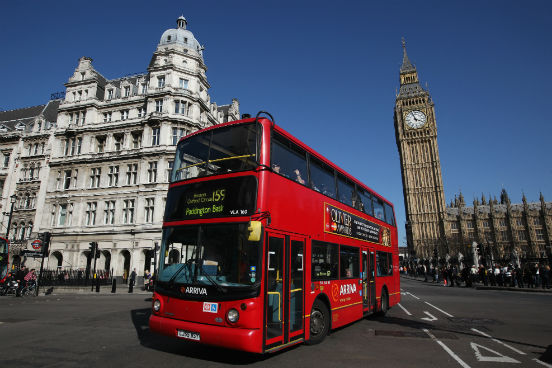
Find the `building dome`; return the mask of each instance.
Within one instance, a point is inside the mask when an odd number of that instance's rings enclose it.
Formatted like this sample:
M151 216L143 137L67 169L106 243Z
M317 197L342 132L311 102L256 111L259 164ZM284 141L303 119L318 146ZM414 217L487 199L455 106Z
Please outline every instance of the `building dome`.
M177 45L181 46L189 50L192 50L196 52L201 56L203 56L202 53L203 48L195 38L192 32L186 29L187 25L186 19L181 15L177 20L177 28L173 29L169 29L165 31L162 35L158 46Z

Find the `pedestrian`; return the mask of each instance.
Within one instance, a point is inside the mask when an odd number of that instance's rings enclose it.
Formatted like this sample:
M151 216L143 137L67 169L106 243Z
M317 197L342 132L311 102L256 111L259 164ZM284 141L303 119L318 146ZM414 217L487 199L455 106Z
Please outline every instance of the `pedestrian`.
M539 271L542 287L544 289L550 288L549 287L550 268L549 265L542 265Z
M134 268L130 275L129 282L129 288L128 293L133 293L133 288L135 283L136 277L136 269Z
M18 286L16 292L16 297L20 297L22 289L25 287L25 277L27 273L26 271L26 267L24 265L20 267L20 268L16 273L15 278L18 284Z

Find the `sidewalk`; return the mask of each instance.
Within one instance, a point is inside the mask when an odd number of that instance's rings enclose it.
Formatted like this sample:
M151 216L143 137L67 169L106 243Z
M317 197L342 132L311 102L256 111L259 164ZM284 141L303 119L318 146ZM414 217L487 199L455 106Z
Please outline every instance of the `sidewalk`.
M544 289L542 287L534 288L505 287L497 286L485 286L475 282L472 288L478 290L496 290L509 291L522 292L545 293L552 294L552 288ZM424 281L424 277L419 275L419 277L401 274L401 277L407 278L407 279L419 281L423 283ZM429 285L443 285L443 281L441 280L437 283L433 282L429 276L427 283ZM465 288L465 286L454 286L457 287Z
M95 287L87 286L41 286L39 291L39 295L47 295L68 294L128 294L128 285L122 284L123 285L118 285L115 293L111 293L112 289L111 285L101 286L99 293L97 292ZM153 295L151 291L147 291L142 287L134 287L133 294Z

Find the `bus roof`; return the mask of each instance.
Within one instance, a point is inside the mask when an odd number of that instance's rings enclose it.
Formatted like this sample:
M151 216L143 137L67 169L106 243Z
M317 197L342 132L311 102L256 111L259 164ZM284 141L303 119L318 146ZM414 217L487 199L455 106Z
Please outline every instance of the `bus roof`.
M392 207L394 207L392 203L375 191L351 175L334 163L310 147L278 125L273 122L269 119L265 117L260 117L256 118L248 118L224 123L205 128L194 132L186 136L181 138L181 140L208 131L226 126L250 123L257 121L264 126L268 125L294 143L320 160L340 173L359 186L375 195L380 199L384 201Z

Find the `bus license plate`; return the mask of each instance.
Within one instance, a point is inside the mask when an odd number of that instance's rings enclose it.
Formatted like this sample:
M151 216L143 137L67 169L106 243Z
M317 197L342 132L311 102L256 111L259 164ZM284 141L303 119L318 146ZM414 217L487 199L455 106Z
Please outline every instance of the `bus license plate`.
M200 341L200 333L183 330L178 329L177 332L177 336L181 338L197 341Z

